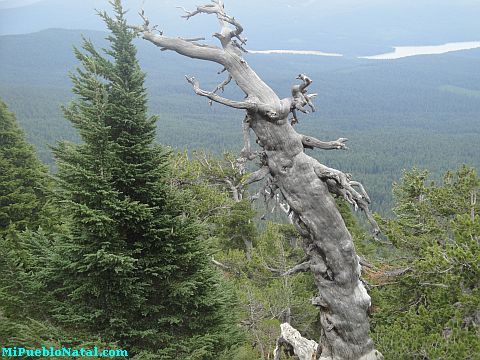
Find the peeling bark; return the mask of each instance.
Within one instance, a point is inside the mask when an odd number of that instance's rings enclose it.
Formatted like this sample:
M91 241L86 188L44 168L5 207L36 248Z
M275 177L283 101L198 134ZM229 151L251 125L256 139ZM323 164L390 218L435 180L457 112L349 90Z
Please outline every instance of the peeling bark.
M253 71L243 57L246 40L241 37L243 29L239 22L226 14L222 0L213 0L210 4L200 6L194 11L185 11L187 19L199 14L213 14L218 18L221 30L213 35L220 40L221 47L199 44L185 39L166 37L162 33L156 34L143 13L144 25L136 28L144 38L162 49L171 50L188 57L210 61L220 64L229 74L228 78L212 92L201 89L198 81L192 77L186 77L196 94L230 107L245 110L244 132L245 146L239 159L244 161L252 156L247 132L252 129L257 137L257 142L263 150L264 166L247 179L246 184L267 177L271 187L278 190L288 205L289 213L304 242L303 246L308 258L309 270L313 273L319 294L313 303L321 308L322 335L319 346L321 350L320 359L339 359L358 360L383 359L382 355L376 351L370 338L367 312L370 306L370 298L360 280L360 267L351 236L344 223L331 194L342 196L356 208L361 207L367 214L369 200L363 188L352 182L348 175L327 167L305 153L303 148L336 149L345 149L346 139L342 138L335 141L326 142L297 133L292 125L298 122L297 111L307 113L305 106L309 106L311 111L316 111L311 101L316 94L307 94L307 89L313 81L302 73L296 78L302 82L292 87L292 96L282 99ZM242 102L223 98L217 94L230 80L230 76L247 96ZM282 335L287 342L289 338L301 340L300 334L292 332L283 324ZM301 352L299 343L291 344L301 359L312 359L312 352ZM289 114L293 114L292 124L288 120ZM359 188L358 193L352 186Z

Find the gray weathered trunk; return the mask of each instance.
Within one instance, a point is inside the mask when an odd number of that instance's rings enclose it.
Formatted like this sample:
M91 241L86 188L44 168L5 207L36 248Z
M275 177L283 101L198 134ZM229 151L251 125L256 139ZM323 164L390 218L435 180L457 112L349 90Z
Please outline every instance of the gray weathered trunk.
M370 305L370 298L360 280L360 266L351 237L338 211L331 193L342 196L349 202L367 212L368 197L363 190L359 193L352 188L353 184L348 176L337 170L328 168L306 154L304 148L337 149L345 148L345 139L325 142L297 133L291 124L297 122L296 110L305 112L304 106L308 104L315 111L310 101L315 95L306 95L306 89L312 81L304 75L299 76L302 84L293 86L291 98L280 99L271 88L260 79L243 58L243 45L246 41L240 37L243 30L240 24L233 18L226 15L222 0L213 0L211 4L199 6L196 11L186 13L186 18L202 13L217 15L222 31L214 35L220 40L222 47L199 44L197 40L166 37L153 31L143 13L144 25L137 28L145 39L165 50L171 50L189 57L212 61L222 65L247 96L244 101L235 101L223 98L216 94L228 81L221 83L213 93L200 89L198 81L193 78L187 78L197 94L224 105L245 110L247 114L246 122L256 135L261 148L265 166L245 181L257 181L266 176L270 178L270 186L280 192L290 207L293 221L304 240L304 248L309 260L304 269L309 268L313 274L318 288L318 294L313 303L321 308L322 337L319 344L320 359L382 359L381 354L376 351L370 338L367 312ZM248 146L242 152L242 157L250 159L253 155ZM288 119L290 112L295 117L290 123Z

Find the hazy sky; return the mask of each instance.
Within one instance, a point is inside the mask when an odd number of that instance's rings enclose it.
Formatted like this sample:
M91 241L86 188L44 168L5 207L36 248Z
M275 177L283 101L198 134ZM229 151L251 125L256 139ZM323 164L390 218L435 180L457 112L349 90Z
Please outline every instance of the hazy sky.
M0 6L4 8L11 7L15 7L28 5L39 1L41 0L0 0Z
M395 46L436 45L451 42L480 41L480 35L480 0L225 0L227 12L241 21L250 45L253 49L279 48L295 50L312 50L367 55L386 50ZM95 14L95 9L110 10L109 0L0 0L0 35L28 33L50 28L105 30L105 26ZM145 9L152 23L157 24L168 34L186 36L208 35L216 31L216 22L209 16L199 16L187 21L180 18L181 12L176 6L194 9L196 4L207 3L211 0L123 0L124 7L131 10L128 15L132 23L141 23L137 13L145 1Z

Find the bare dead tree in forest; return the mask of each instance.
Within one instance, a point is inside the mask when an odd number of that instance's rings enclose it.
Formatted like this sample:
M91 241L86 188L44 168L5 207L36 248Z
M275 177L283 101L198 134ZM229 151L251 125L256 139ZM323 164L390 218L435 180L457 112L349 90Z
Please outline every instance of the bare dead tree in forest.
M384 358L375 348L370 336L367 312L372 302L360 278L360 266L351 237L344 223L331 194L343 197L356 208L360 207L371 218L368 208L369 199L361 184L352 181L349 175L338 170L327 167L305 153L305 148L329 150L334 149L345 149L346 139L342 138L334 141L324 141L296 132L292 125L298 122L297 111L307 113L306 105L314 112L312 100L315 95L306 93L313 80L301 73L297 78L300 82L292 87L292 96L282 99L252 70L244 58L246 39L242 37L243 28L239 22L225 12L223 0L212 0L209 4L199 6L193 11L185 11L184 18L188 19L199 14L210 14L216 16L220 24L220 31L214 34L222 46L215 46L201 43L202 38L188 39L166 36L151 26L142 9L143 26L135 27L141 36L163 50L170 50L187 57L218 63L222 67L220 73L227 71L227 78L213 91L206 91L201 88L198 80L193 77L186 77L196 94L223 105L246 111L246 116L243 124L245 145L238 160L240 166L255 157L249 142L249 131L253 129L262 152L264 166L245 180L250 183L266 179L272 192L280 194L288 205L292 221L303 238L303 244L308 260L301 268L307 268L313 273L319 294L312 302L321 309L322 336L315 351L315 358L326 359L368 360ZM244 100L237 101L218 96L218 91L223 89L233 79L246 96ZM296 354L302 359L312 359L312 352L297 349ZM295 348L297 342L289 344ZM294 118L289 121L290 113Z

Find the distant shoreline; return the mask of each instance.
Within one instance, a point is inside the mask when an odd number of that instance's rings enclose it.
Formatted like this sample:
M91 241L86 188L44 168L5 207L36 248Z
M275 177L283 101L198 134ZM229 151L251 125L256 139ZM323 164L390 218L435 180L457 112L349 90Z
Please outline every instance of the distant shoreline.
M248 53L255 54L282 54L303 55L325 56L332 57L340 57L344 56L342 54L332 53L327 53L319 51L311 50L248 50Z
M426 55L437 55L452 52L480 48L480 41L471 41L469 42L457 42L447 43L440 45L412 46L397 46L393 47L394 51L389 52L376 55L362 56L358 56L357 59L380 60L394 60L413 56ZM248 50L248 53L253 54L276 54L299 55L308 55L330 57L343 57L343 54L335 53L330 53L314 50L286 50L277 49L273 50Z
M480 41L474 41L472 42L462 42L446 43L442 45L416 46L402 46L394 47L394 51L377 55L367 56L363 56L357 57L361 59L378 60L393 60L408 57L420 55L431 55L442 54L450 52L480 48Z

